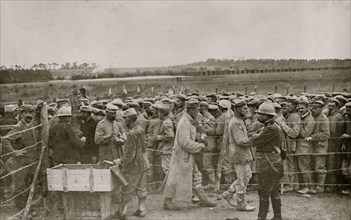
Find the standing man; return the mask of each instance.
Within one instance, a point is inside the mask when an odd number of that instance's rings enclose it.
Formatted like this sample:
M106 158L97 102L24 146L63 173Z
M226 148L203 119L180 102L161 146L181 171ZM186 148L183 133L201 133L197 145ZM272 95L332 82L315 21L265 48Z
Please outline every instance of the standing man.
M330 136L330 132L329 121L326 115L325 116L322 112L324 105L324 101L313 101L312 106L312 114L314 118L315 122L315 129L314 133L310 136L305 138L305 140L312 143L312 147L313 151L312 153L323 154L327 154L328 144L328 140ZM324 188L323 184L324 184L327 172L326 169L326 155L317 155L313 157L312 163L314 164L314 169L317 173L316 178L318 186L310 190L311 193L315 193L319 192L320 193L324 192Z
M99 161L107 160L111 161L117 158L121 158L123 154L122 150L122 146L124 142L124 137L122 129L117 123L116 118L116 112L118 107L110 103L106 105L106 118L101 121L97 124L95 135L95 143L99 145Z
M259 210L258 215L258 220L265 220L269 209L269 198L271 200L274 216L272 220L282 220L281 207L280 180L283 176L283 164L280 153L282 149L282 132L279 126L275 122L274 118L276 114L274 110L274 107L271 103L265 102L259 106L258 113L258 120L265 125L259 134L252 135L252 146L257 148L256 151L256 169L258 177Z
M312 114L309 109L309 102L307 97L300 96L298 102L298 110L301 117L301 121L300 132L297 143L297 147L296 152L298 154L308 154L312 153L312 144L304 139L310 136L313 134L315 127L315 122ZM301 155L297 157L297 159L299 172L302 172L301 179L303 184L301 189L297 192L301 194L305 194L311 191L309 188L312 182L311 175L310 171L311 171L310 155Z
M59 120L58 123L54 124L49 130L49 136L48 145L49 149L53 151L52 156L53 154L54 165L63 164L75 164L81 161L79 152L84 145L86 141L86 137L79 138L74 129L72 125L70 124L72 116L70 107L62 106L58 111L57 116Z
M35 129L29 129L35 126L35 108L32 106L27 104L23 104L20 109L20 114L21 120L15 125L12 128L7 135L3 137L2 141L3 149L3 153L8 153L13 152L7 162L8 168L12 171L14 171L37 161L38 161L39 157L38 152L40 152L38 147L39 145L35 145L37 142L37 135ZM14 198L14 202L16 207L21 210L25 207L29 193L28 191L21 193L30 185L34 175L36 164L31 166L18 172L15 172L12 176L12 191L13 195L20 194ZM30 146L34 147L23 149ZM30 182L26 181L30 179Z
M223 198L231 205L233 205L231 199L236 191L237 197L237 210L242 211L253 211L255 207L247 205L245 198L247 187L252 176L250 164L253 160L253 157L251 149L251 141L248 134L244 120L246 115L248 114L248 109L246 101L243 99L235 99L231 101L234 108L234 115L229 123L229 149L228 153L230 161L234 165L236 173L237 178L231 185L227 191L222 194Z
M91 117L92 110L90 106L81 106L80 109L80 118L82 119L82 123L80 127L82 132L83 137L86 137L86 141L84 146L83 149L82 148L80 152L81 158L81 162L85 164L89 164L96 163L98 162L99 150L98 146L94 141L95 132L97 124L97 122Z
M169 174L165 184L164 194L165 198L163 206L165 210L169 210L178 209L172 204L172 200L185 201L190 202L192 197L192 188L199 198L200 200L200 205L210 207L216 206L216 204L208 200L204 193L202 186L202 176L195 162L195 154L205 149L205 145L202 143L195 142L196 132L196 122L199 112L199 101L196 99L190 99L186 104L186 113L184 110L183 115L178 124L173 151L171 158Z
M341 194L346 195L351 195L351 102L349 102L345 104L345 111L343 115L345 122L346 127L345 132L341 137L342 141L342 152L344 152L347 154L342 155L342 174L348 182L349 186L345 189L341 191Z
M145 140L145 133L143 129L136 124L137 118L137 112L132 108L124 111L125 123L128 130L126 134L125 148L125 152L122 158L113 160L114 164L122 166L124 175L128 183L128 185L122 187L122 202L117 214L118 219L123 220L128 219L126 218L127 206L130 201L131 201L133 193L137 194L139 204L138 209L134 212L134 216L145 217L146 211L145 203L147 194L146 187L147 175L146 177L147 166L144 155L146 151Z
M176 97L174 104L174 115L173 119L174 129L177 129L177 126L184 112L185 108L185 101L187 100L187 96L186 96L183 94L178 94Z

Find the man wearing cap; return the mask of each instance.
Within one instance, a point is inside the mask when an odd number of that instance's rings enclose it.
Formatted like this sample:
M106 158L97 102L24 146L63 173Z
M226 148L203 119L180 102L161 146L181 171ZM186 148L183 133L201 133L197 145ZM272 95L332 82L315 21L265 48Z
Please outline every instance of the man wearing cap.
M69 106L69 100L67 99L57 99L56 104L57 102L57 108L56 106L57 111L62 107L64 106L67 107ZM59 122L59 119L56 114L55 116L53 116L50 120L48 124L49 124L49 128L51 128L51 127Z
M101 161L106 160L111 161L115 159L120 158L123 154L122 150L122 146L124 142L124 137L123 130L116 120L116 111L119 108L109 102L106 106L106 117L101 121L97 125L95 133L95 138L94 136L95 143L99 145L99 156L98 160Z
M309 102L307 97L301 96L298 100L298 111L301 117L300 133L297 141L296 154L308 154L312 153L312 144L304 139L310 136L313 134L315 127L315 123L312 114L309 109ZM310 185L308 185L312 183L311 175L310 171L311 171L310 155L301 155L297 157L298 168L301 173L301 177L302 189L296 192L301 194L305 194L310 192Z
M20 109L20 114L21 120L17 124L13 126L7 135L2 138L3 153L8 153L13 152L10 157L6 163L8 167L11 171L15 171L36 161L38 161L39 157L38 152L40 145L35 145L37 142L37 134L35 129L27 130L34 126L35 126L35 107L27 104L23 104ZM32 181L36 166L30 166L26 169L16 172L12 176L12 190L13 195L20 194L14 198L14 202L16 207L21 210L25 207L28 196L28 191L22 193L31 183L26 181L31 179ZM23 149L30 146L34 146L27 149Z
M91 117L92 109L90 106L81 106L80 109L80 117L82 120L80 127L83 137L86 137L86 141L84 147L80 150L81 160L82 163L87 164L97 163L98 162L99 150L98 146L94 141L95 132L97 124L97 122Z
M209 113L208 108L209 110L209 105L207 102L204 101L200 102L200 110L201 116L200 123L203 125L205 138L203 139L207 142L207 146L203 152L202 157L203 170L206 175L207 175L209 182L206 188L209 189L213 189L215 186L215 174L214 170L213 157L214 151L216 148L216 121L214 117Z
M252 136L252 146L257 148L256 153L256 169L258 177L259 210L258 215L258 220L265 220L267 216L269 208L269 200L271 200L274 216L272 219L277 220L282 220L281 207L280 180L283 176L283 163L281 159L280 153L282 149L282 145L283 141L282 136L283 133L280 128L275 122L274 118L276 114L274 110L274 106L268 102L263 102L258 109L258 120L265 125L264 127L259 133Z
M347 153L343 155L342 156L342 168L341 172L342 174L348 182L349 186L345 189L341 191L341 194L346 195L351 195L351 102L349 102L345 104L345 112L343 115L345 122L345 131L342 135L341 138L342 142L342 146L341 151Z
M328 145L328 140L330 136L330 130L328 117L322 113L323 108L325 103L319 100L312 102L312 107L311 111L315 121L315 128L314 133L310 136L305 138L305 140L312 143L312 153L323 154L327 153ZM324 192L324 187L323 185L325 181L327 171L326 170L326 155L314 155L312 158L312 164L314 164L313 171L317 171L316 177L318 186L311 189L311 193Z
M341 105L338 99L334 98L330 98L328 102L328 115L330 130L330 136L328 142L328 150L326 151L333 153L341 151L341 140L340 138L344 132L345 128L344 124L344 120L342 116L339 111L340 105ZM327 170L337 170L341 169L342 155L338 154L328 154L327 157L327 162L326 166ZM327 175L326 180L326 184L337 184L341 179L341 173L336 171L330 171ZM325 190L329 192L334 191L337 187L328 186Z
M49 136L48 145L49 149L53 151L52 154L54 162L54 165L63 164L74 164L81 161L79 151L84 145L86 141L86 137L79 138L75 131L73 127L70 123L72 116L70 107L62 106L58 111L57 116L59 120L58 123L53 125L49 130Z
M185 102L187 99L187 97L183 94L178 94L176 97L174 104L174 108L173 119L174 129L176 129L179 122L182 116L185 109Z
M286 96L286 113L284 116L285 120L277 121L285 134L285 136L287 139L287 148L288 154L296 154L297 139L300 133L300 126L301 120L300 116L297 111L297 104L298 100L296 96ZM298 183L298 174L288 174L288 180L289 184L283 187L285 192L292 191L295 189L298 190L298 185L293 185L293 183ZM289 172L298 172L297 157L295 156L291 156L287 158L287 166Z
M141 113L140 110L140 105L135 101L131 101L127 103L127 106L130 108L134 108L137 113L137 125L139 125L144 131L145 133L147 130L147 128L149 124L148 122Z
M217 102L217 95L215 93L211 93L205 96L207 97L209 103L213 103Z
M170 169L166 180L163 194L165 198L163 206L165 210L178 209L172 203L173 200L190 202L192 197L192 189L200 200L200 205L210 207L216 206L216 204L208 200L204 193L202 186L202 178L201 173L198 169L197 165L195 162L195 154L201 152L206 146L202 143L195 142L196 134L196 122L199 112L199 101L195 99L190 99L186 104L186 112L184 112L182 117L179 122L177 127L175 139L172 156L171 155Z
M138 198L138 209L134 212L134 216L145 217L146 211L145 203L147 194L146 187L147 175L146 177L147 166L147 162L145 159L146 148L145 143L145 133L143 129L136 124L137 118L137 112L132 108L124 111L125 123L128 130L126 133L125 147L125 151L123 157L113 160L114 164L119 165L123 168L123 172L126 179L128 183L128 185L122 187L121 195L122 201L118 211L116 214L119 220L126 219L127 205L131 201L133 193L136 193Z
M253 211L255 207L247 205L245 198L246 190L252 175L251 171L250 164L253 160L253 157L251 149L251 141L248 134L244 120L248 112L247 102L243 99L233 99L232 104L234 115L230 121L228 126L229 136L228 158L229 158L231 163L234 164L235 169L237 178L230 186L228 190L223 193L222 196L229 204L233 206L231 200L235 192L237 195L237 210L242 211Z

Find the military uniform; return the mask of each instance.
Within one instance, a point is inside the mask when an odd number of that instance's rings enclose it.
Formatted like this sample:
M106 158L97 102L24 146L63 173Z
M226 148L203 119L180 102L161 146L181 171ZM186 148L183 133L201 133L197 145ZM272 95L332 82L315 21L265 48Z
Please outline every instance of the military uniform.
M86 137L86 141L84 147L80 150L81 160L82 163L93 163L93 158L98 158L99 156L99 148L97 144L96 144L94 140L97 123L92 117L89 117L88 120L83 122L80 127L82 132L82 136Z

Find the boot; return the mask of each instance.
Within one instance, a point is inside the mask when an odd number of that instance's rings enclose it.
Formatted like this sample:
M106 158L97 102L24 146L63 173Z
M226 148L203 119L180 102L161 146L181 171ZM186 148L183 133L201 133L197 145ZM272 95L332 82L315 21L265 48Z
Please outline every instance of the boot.
M208 173L208 178L209 182L207 186L203 187L205 191L206 190L213 190L215 187L215 176L214 172L210 172L212 173Z
M245 194L237 194L237 210L240 211L251 211L255 210L255 207L247 205L245 199Z
M228 190L224 192L223 191L222 198L225 199L231 206L236 207L237 207L237 203L236 202L233 198L233 197L235 193L236 192L232 192Z
M270 220L282 220L281 207L281 200L280 198L276 199L271 197L271 200L273 209L274 217Z
M145 217L146 211L145 203L146 199L146 197L145 197L138 198L139 202L138 200L139 204L138 208L133 214L134 216L143 217Z
M127 209L127 205L126 203L122 203L121 206L120 206L118 211L115 215L116 218L117 216L117 219L122 220L127 220L127 215L126 217Z
M267 214L268 214L269 206L269 199L260 198L259 203L259 209L258 216L258 220L266 220Z
M323 185L325 181L326 175L327 174L323 174L319 173L318 176L318 184L321 184L316 187L316 191L319 193L323 193L324 191L324 187Z
M174 205L172 202L172 198L166 198L164 199L163 208L164 210L175 211L180 210L180 208L179 207Z
M209 200L208 199L205 195L204 190L200 187L196 189L195 190L196 196L197 194L200 200L200 206L209 207L214 207L218 204Z
M232 184L234 178L233 178L231 173L227 174L224 175L225 184Z

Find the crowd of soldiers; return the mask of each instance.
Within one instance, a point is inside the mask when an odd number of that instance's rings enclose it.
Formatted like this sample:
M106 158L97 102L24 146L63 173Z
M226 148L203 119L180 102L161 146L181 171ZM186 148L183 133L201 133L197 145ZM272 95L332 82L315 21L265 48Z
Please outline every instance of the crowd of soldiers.
M245 203L245 194L249 183L258 183L258 191L260 196L259 219L266 219L270 196L274 213L274 219L281 219L280 181L283 176L282 154L288 153L283 165L288 173L285 177L284 192L295 191L300 194L313 194L339 190L343 194L350 195L351 173L351 134L351 96L347 93L291 94L286 96L276 93L263 95L221 92L220 94L179 94L175 95L163 94L153 97L144 97L139 96L100 100L89 100L85 93L79 97L79 114L74 119L69 99L61 99L49 104L48 112L49 122L49 140L48 145L50 166L61 164L93 164L108 161L121 166L129 184L121 190L121 205L116 215L121 219L126 219L126 210L132 194L136 192L140 204L134 214L141 217L145 216L145 203L148 183L161 182L165 198L163 206L166 210L178 209L171 200L192 201L199 200L200 205L212 207L217 205L207 197L204 191L214 189L218 181L230 186L221 196L230 204L240 211L251 211L256 208ZM5 106L5 115L0 119L0 124L15 124L10 131L2 134L2 156L14 152L8 157L2 157L3 163L10 171L29 164L38 159L38 151L23 149L36 144L36 135L34 131L17 132L28 128L34 124L36 106L24 104L19 107L12 105ZM28 187L28 180L33 173L33 170L13 175L13 194ZM26 204L22 196L15 198L15 205L20 209ZM274 178L267 178L265 166L270 166ZM340 187L343 183L347 187Z

